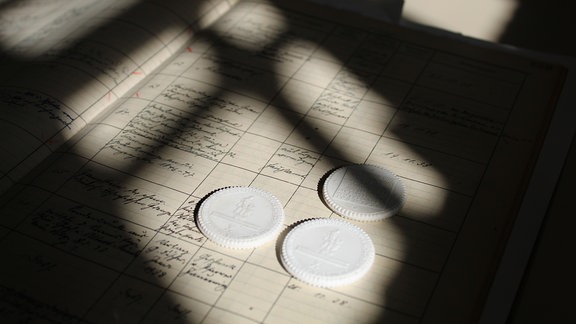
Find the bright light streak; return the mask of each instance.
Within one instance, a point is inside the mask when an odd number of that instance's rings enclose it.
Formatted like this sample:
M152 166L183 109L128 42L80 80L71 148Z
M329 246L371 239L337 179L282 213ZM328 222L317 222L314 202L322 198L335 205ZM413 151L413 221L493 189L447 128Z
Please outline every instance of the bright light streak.
M403 15L404 17L416 23L443 29L468 36L490 41L498 41L498 40L510 19L518 6L518 1L490 0L477 1L475 0L409 0L404 2Z
M10 2L0 13L0 46L4 52L23 58L35 58L44 54L49 50L54 53L64 50L83 37L107 22L105 19L93 19L97 16L103 16L112 17L131 7L139 1L135 0L72 1L64 0L49 1L28 0Z

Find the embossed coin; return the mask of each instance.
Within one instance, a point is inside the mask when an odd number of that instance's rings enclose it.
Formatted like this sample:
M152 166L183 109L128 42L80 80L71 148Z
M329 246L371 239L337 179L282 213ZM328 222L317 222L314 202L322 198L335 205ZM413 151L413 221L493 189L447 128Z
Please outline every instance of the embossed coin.
M281 260L286 270L296 278L311 285L322 287L332 287L349 284L361 278L372 266L375 256L374 246L369 236L360 228L344 220L321 218L306 221L298 225L288 232L282 245Z
M403 206L405 198L405 188L401 181L395 174L388 170L374 165L360 164L356 164L338 168L328 175L322 187L322 195L324 200L328 207L341 216L360 221L374 221L384 219L396 214Z
M221 246L240 249L257 247L275 238L282 228L284 220L284 212L281 204L276 197L262 190L250 187L228 187L217 191L208 196L199 207L197 215L197 223L200 230L207 238Z

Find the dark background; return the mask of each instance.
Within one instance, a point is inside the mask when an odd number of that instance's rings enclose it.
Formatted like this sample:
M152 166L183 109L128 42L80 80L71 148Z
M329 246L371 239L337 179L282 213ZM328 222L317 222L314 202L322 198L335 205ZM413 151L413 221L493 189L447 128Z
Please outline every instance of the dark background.
M574 277L576 273L576 264L573 250L576 245L576 236L574 232L576 228L573 188L576 181L576 145L572 137L570 151L565 163L555 192L538 236L530 261L514 303L509 319L509 323L566 323L574 320L576 281ZM503 0L502 1L517 1L517 8L510 20L503 27L501 34L494 41L540 52L555 54L576 58L576 40L574 36L576 29L576 2L567 0Z
M573 259L573 249L576 245L574 231L576 224L573 202L573 187L576 182L576 146L572 139L572 145L551 204L543 224L529 265L510 316L510 323L564 323L574 318L573 310L575 299L576 282L574 278L576 271L576 263ZM557 0L548 1L532 0L517 0L519 6L500 37L499 42L544 52L576 57L576 44L574 40L576 5L575 1Z
M477 12L471 12L479 7L475 0L431 0L427 1L405 0L401 20L406 24L426 25L465 36L489 41L548 54L571 58L576 62L576 2L569 0L511 0L485 1L485 6L500 4L503 8L510 4L517 7L507 21L501 21L489 14L499 15L498 8L484 8ZM576 183L576 145L573 134L565 134L571 144L567 159L565 160L560 178L540 230L520 287L507 322L515 324L536 323L565 323L574 321L574 308L576 304L576 264L573 250L576 245L576 223L573 188ZM502 23L499 34L488 37L485 29ZM418 17L412 17L413 11L420 13L430 21L419 21ZM379 1L384 4L394 0L368 0L368 2ZM462 17L475 18L467 21ZM468 24L459 29L460 24ZM576 89L565 89L574 92Z

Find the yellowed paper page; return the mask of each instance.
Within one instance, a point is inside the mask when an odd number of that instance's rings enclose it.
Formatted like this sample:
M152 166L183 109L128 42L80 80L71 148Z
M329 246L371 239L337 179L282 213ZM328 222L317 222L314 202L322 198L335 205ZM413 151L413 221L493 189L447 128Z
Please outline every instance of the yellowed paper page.
M3 158L0 164L0 192L3 192L110 106L165 62L191 40L197 31L209 25L231 6L234 1L216 0L183 3L179 1L136 1L132 0L96 1L69 1L55 0L45 1L27 0L5 2L0 13L0 127L3 139L0 149Z
M2 206L0 247L11 266L0 269L0 303L11 319L47 318L65 322L280 323L369 323L472 322L481 304L525 184L562 79L561 70L516 57L364 20L362 26L349 17L302 6L302 13L267 3L246 1L238 4L136 89L131 90L107 116L90 123L30 179L13 190ZM286 233L298 222L314 218L341 218L322 203L319 192L324 176L334 168L353 163L369 163L387 168L398 175L407 188L406 204L399 214L380 222L352 222L366 231L375 245L376 259L368 274L353 284L329 289L313 287L292 277L280 264L279 248ZM269 192L280 200L286 213L285 228L277 240L252 250L226 249L205 238L195 225L195 212L205 197L215 190L230 186L252 186Z

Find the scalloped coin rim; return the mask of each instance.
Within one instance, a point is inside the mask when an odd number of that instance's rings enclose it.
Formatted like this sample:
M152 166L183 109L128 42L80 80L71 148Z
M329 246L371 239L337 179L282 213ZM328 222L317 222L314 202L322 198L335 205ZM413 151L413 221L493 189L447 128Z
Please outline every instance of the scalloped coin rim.
M282 229L284 222L284 211L281 203L275 196L263 190L252 187L244 186L236 186L219 189L208 195L204 201L200 205L196 217L198 227L202 234L210 240L218 245L229 248L238 249L244 249L255 248L275 239ZM240 192L251 192L255 194L259 197L267 200L271 203L270 216L274 222L267 228L249 239L245 239L237 237L228 237L223 233L216 230L209 219L208 220L210 204L223 202L217 202L218 199L225 200L227 195Z
M357 226L347 221L341 219L319 218L305 221L299 224L289 231L282 244L281 253L281 261L286 270L295 278L313 286L328 288L350 284L358 280L368 272L374 263L375 255L375 249L372 241L367 233ZM298 254L294 253L297 250L306 250L310 248L309 246L301 246L297 244L302 242L308 237L313 237L318 235L315 230L316 227L332 226L338 229L348 231L359 240L360 247L354 255L361 256L356 264L344 274L333 275L316 273L312 270L307 269L298 261ZM341 242L342 246L351 247L349 238L347 244ZM317 255L327 256L320 251L316 251Z
M405 200L405 188L403 183L397 175L390 171L382 167L369 164L353 164L334 169L326 178L322 187L322 196L327 206L334 212L341 216L358 221L376 221L385 219L397 214L404 204ZM373 212L365 212L354 210L353 206L342 204L332 197L332 192L336 190L329 188L333 179L338 176L344 177L341 173L352 168L365 168L375 170L383 180L393 184L392 188L399 194L399 202L390 208L387 206L379 206L383 209Z

